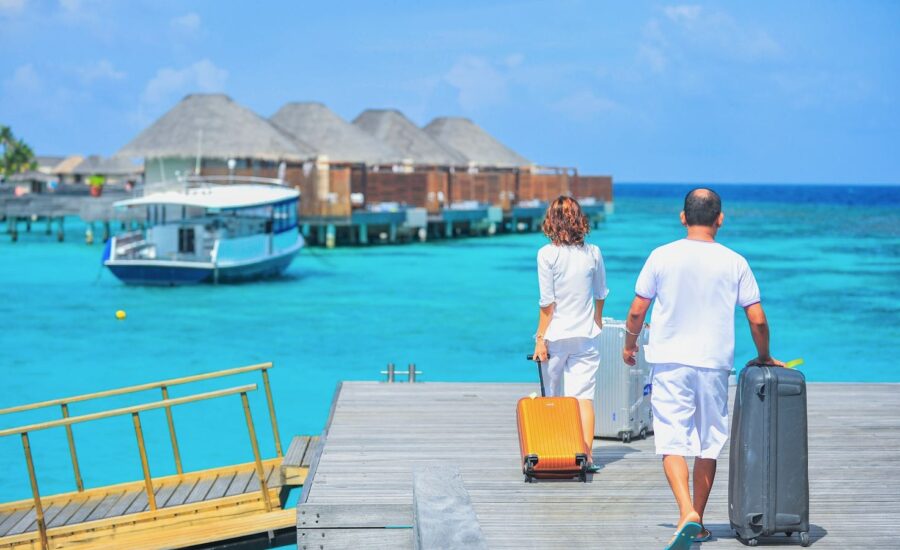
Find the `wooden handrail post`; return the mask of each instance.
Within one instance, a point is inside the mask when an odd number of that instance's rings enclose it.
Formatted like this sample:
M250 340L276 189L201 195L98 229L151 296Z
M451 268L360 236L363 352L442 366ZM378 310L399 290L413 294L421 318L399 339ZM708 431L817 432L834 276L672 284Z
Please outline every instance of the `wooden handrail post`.
M41 543L41 548L45 550L49 549L46 526L36 476L27 432L22 432L21 436L33 497L36 515L36 520Z
M283 455L277 422L272 393L269 381L267 368L262 368L261 371L269 412L273 433L275 448L277 457L282 457Z
M148 502L149 510L156 510L156 504L152 481L150 475L149 465L141 425L139 417L139 413L135 412L132 415L140 456Z
M67 425L66 430L72 465L75 478L76 486L78 492L83 492L84 488L79 466L74 439L73 433L71 425ZM62 403L61 406L62 414L63 418L69 418L68 406L66 403Z
M166 406L165 409L168 425L173 453L177 474L179 475L183 474L183 470L180 455L174 424L172 411L170 406ZM163 400L168 400L169 398L167 386L163 385L161 388Z
M270 513L272 506L259 451L257 439L250 409L248 397L246 392L241 392L241 396L243 408L246 420L257 473L266 511Z

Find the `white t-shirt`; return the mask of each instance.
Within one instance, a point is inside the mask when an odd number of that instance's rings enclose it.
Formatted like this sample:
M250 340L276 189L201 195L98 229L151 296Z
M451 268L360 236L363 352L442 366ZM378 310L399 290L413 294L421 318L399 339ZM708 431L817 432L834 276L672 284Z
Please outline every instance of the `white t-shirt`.
M649 363L676 363L703 368L732 369L734 356L734 312L736 306L747 307L760 301L759 287L747 262L741 255L718 243L686 239L682 239L655 249L648 258L638 278L635 289L637 295L647 299L655 299L652 311L652 326L645 355Z
M554 312L544 338L550 341L579 337L595 338L601 333L594 320L594 300L605 299L608 293L604 263L599 248L592 244L557 246L549 243L540 249L537 256L539 288L540 292L540 306L544 307L556 303Z

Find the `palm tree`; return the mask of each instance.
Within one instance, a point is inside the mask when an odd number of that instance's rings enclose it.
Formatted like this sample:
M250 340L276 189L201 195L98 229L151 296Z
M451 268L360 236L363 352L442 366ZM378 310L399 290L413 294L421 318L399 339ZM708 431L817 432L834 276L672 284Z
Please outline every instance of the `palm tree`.
M33 150L23 140L15 138L9 126L0 125L0 149L2 149L2 156L0 156L0 176L5 177L12 174L36 169L37 165Z

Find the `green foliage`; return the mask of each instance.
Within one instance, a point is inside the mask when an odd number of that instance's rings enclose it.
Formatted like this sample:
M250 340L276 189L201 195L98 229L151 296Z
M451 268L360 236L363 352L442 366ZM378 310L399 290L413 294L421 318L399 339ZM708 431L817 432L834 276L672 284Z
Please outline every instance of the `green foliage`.
M33 150L23 140L15 138L9 126L0 125L0 150L2 150L2 156L0 156L0 176L6 177L13 174L36 169L37 165Z

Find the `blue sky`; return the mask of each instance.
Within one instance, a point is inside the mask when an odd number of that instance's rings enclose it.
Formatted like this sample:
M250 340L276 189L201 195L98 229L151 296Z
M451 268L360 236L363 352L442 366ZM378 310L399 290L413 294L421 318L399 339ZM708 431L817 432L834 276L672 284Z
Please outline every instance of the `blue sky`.
M619 181L899 183L900 171L900 2L707 2L695 3L562 1L534 2L458 1L448 2L202 2L86 0L0 0L0 119L43 154L112 154L188 92L221 91L266 117L290 100L320 100L349 120L367 107L395 107L421 125L440 115L466 115L525 156L541 164L575 166L583 172L611 174Z

